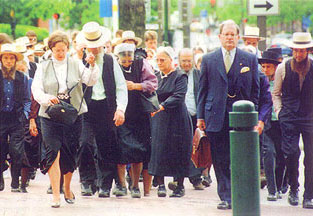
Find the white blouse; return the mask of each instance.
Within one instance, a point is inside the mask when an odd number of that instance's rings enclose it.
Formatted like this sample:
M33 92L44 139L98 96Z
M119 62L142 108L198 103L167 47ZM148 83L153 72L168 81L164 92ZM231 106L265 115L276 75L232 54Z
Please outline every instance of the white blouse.
M44 92L43 81L43 71L42 64L39 64L35 73L34 79L32 83L32 87L31 88L34 99L41 105L48 106L48 103L50 99L55 98L55 97L56 96L47 94ZM99 75L99 68L96 63L94 67L86 68L82 61L81 61L74 59L79 65L79 70L81 77L81 82L86 84L88 86L92 86L97 82ZM53 64L56 74L57 79L59 83L59 92L57 93L66 93L68 89L66 84L67 74L67 56L63 61L59 61L52 57Z

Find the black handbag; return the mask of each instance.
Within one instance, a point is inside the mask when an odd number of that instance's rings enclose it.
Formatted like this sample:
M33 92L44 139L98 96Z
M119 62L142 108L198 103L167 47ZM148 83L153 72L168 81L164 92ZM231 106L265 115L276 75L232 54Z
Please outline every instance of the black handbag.
M73 124L76 120L78 116L78 112L76 108L71 104L64 101L60 100L60 103L54 105L47 108L46 112L50 118L50 119L59 123L61 123L69 125Z
M82 105L84 96L87 89L87 86L84 90L79 109L78 111L72 104L68 103L70 100L70 96L69 96L71 92L79 83L78 81L72 88L68 90L68 93L59 98L60 103L52 105L47 108L46 112L50 119L56 122L61 123L68 125L74 124L77 118ZM54 65L53 68L54 70Z
M152 113L158 110L159 110L159 103L158 98L156 92L151 93L153 94L147 94L143 93L139 94L141 95L141 101L143 112L150 113Z

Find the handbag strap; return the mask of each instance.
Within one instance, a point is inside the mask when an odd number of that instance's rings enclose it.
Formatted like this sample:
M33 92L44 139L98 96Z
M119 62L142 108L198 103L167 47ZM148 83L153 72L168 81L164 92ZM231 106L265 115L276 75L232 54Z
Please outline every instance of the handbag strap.
M87 85L85 89L84 89L82 97L79 108L78 113L80 112L82 105L84 96L88 87ZM68 95L70 95L71 91L80 83L80 79L76 84L69 89L68 90ZM59 85L59 79L58 81L56 73L53 62L51 59L52 64L56 79L58 83L58 87ZM86 65L84 64L85 67L84 67L81 77L83 77L86 67ZM67 77L68 75L68 60L67 62ZM90 75L88 82L89 84L89 82L91 78L91 77Z

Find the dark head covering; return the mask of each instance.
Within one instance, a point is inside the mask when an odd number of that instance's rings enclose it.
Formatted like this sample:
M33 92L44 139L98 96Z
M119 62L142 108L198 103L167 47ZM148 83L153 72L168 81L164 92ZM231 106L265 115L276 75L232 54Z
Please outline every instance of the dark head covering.
M279 58L283 58L282 53L282 48L278 47L274 47L276 48L268 48L267 51L269 51L277 53L279 56Z
M262 56L263 57L258 59L259 64L267 63L271 63L277 65L281 63L279 60L279 54L276 52L266 50L266 51L263 52Z

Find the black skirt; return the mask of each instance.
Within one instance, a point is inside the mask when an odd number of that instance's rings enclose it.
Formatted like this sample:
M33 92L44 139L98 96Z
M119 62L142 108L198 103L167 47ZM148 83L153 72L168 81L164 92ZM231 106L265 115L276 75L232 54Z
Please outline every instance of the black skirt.
M56 158L59 151L60 151L60 166L61 174L63 175L69 172L73 172L76 168L76 157L77 149L79 145L79 138L81 133L82 123L82 119L80 115L74 124L70 125L61 124L51 120L47 118L41 118L41 122L42 136L46 151L45 159L42 162L42 173L46 174L52 165Z
M136 163L145 162L149 162L150 158L151 146L151 140L150 119L150 115L147 113L142 113L141 115L137 115L137 119L126 119L125 123L121 126L117 128L118 138L119 152L119 163L122 164Z

